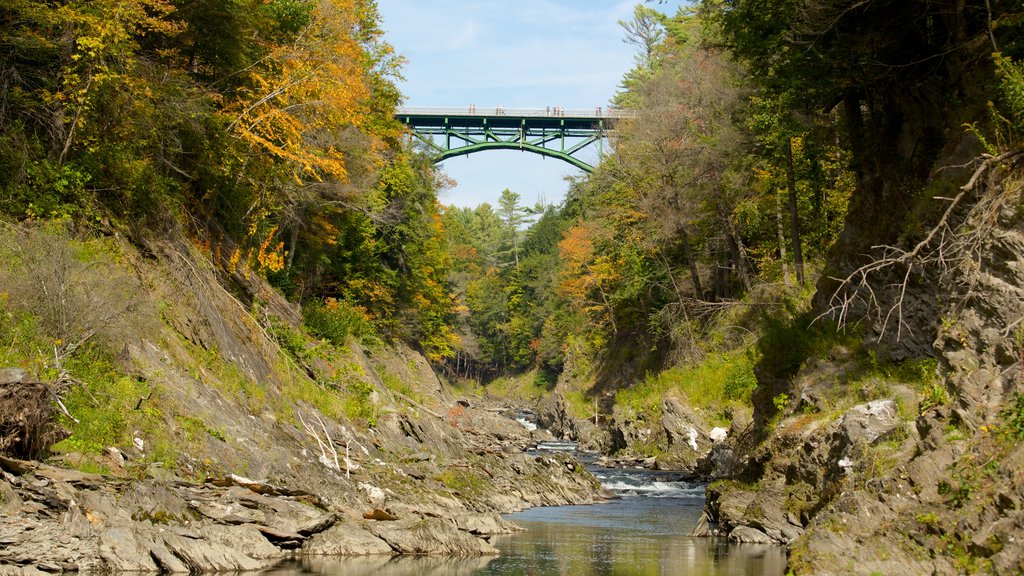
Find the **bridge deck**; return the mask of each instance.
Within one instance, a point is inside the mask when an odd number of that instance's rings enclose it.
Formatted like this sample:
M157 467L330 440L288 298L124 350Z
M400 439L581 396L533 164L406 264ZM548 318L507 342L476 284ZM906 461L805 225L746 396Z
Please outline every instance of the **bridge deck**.
M473 129L494 128L524 128L528 130L541 129L595 130L606 129L617 119L635 117L635 111L611 109L600 109L586 110L553 108L543 109L479 108L475 107L457 108L440 108L402 107L397 110L395 116L408 125L418 128L466 128Z

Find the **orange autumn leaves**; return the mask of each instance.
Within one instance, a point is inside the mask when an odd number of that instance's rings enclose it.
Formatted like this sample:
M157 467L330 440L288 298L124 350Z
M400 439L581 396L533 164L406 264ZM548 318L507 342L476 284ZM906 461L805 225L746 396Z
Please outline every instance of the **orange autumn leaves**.
M598 223L591 221L582 221L568 230L558 244L562 265L556 290L558 294L567 300L571 307L589 315L593 319L602 324L609 322L614 323L613 312L607 296L610 287L621 279L621 269L607 252L601 253L595 250L595 242L609 235Z
M367 112L365 103L369 96L361 62L363 49L354 37L357 11L354 0L317 0L312 9L309 22L292 42L271 47L269 54L251 70L251 86L241 92L241 98L225 110L232 117L231 131L259 152L267 152L288 164L292 178L299 184L309 181L345 180L347 173L343 154L336 146L333 134L345 126L360 124Z

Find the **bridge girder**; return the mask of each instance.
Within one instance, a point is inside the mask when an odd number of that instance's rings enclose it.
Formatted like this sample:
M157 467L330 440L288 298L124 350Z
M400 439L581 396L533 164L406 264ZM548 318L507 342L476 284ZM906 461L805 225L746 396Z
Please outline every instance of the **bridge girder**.
M603 151L603 141L613 121L627 115L617 110L613 116L601 115L599 108L594 114L580 113L568 114L564 111L538 110L505 111L499 108L494 114L463 113L453 113L449 110L400 110L395 117L411 128L413 136L425 143L436 163L452 157L488 150L522 150L565 161L587 172L592 172L594 167L576 155L595 143Z

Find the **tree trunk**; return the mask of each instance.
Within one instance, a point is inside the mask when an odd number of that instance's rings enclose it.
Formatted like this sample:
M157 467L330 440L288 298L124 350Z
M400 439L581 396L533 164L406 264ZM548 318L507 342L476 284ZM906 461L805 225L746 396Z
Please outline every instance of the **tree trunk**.
M746 255L746 251L741 238L737 229L728 213L724 210L720 208L719 212L721 221L726 233L727 243L731 258L736 266L736 273L745 293L749 292L752 284L750 275L751 273Z
M801 286L804 282L804 265L802 256L801 237L799 226L799 216L798 203L792 145L792 138L787 138L786 149L787 171L791 236L791 243L797 282Z
M684 258L690 272L692 283L698 299L703 298L703 290L701 284L700 275L692 255L689 243L688 235L684 229L681 227L679 232L682 244Z
M787 285L791 284L787 260L784 229L782 200L781 196L777 191L776 197L777 235L778 239L779 255L782 267L783 277L784 281Z

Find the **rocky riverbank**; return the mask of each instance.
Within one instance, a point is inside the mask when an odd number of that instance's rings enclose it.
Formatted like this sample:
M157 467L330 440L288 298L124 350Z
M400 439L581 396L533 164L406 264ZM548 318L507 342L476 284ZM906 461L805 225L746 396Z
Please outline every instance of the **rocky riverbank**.
M8 458L0 458L0 574L30 574L78 571L185 572L224 572L260 570L288 557L309 556L419 554L476 555L498 553L488 542L488 537L517 529L498 515L532 506L588 503L599 499L597 481L570 456L558 454L531 456L506 443L504 452L482 446L479 438L459 438L466 442L467 453L439 465L437 432L451 433L436 426L404 423L416 430L409 437L423 449L398 462L383 462L376 451L353 462L354 471L335 470L320 477L316 489L297 489L234 475L189 482L175 477L117 478ZM497 424L497 417L482 411L471 415L480 424Z
M497 409L462 400L419 353L401 344L315 338L304 329L300 312L255 275L215 268L186 241L159 239L142 251L126 243L116 245L117 259L92 266L103 274L68 274L76 293L102 296L97 277L134 299L129 308L115 299L87 303L117 321L82 327L90 338L56 370L47 370L58 350L37 359L34 346L18 357L18 367L0 371L0 478L0 574L81 571L194 572L256 570L297 555L411 554L476 555L496 553L487 538L514 529L498 515L532 506L591 503L600 500L598 481L569 455L528 455L524 450L551 436L528 429ZM40 237L32 240L48 253L71 249L63 238ZM11 347L16 351L32 335L29 321Z

